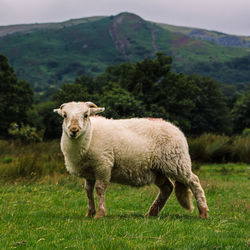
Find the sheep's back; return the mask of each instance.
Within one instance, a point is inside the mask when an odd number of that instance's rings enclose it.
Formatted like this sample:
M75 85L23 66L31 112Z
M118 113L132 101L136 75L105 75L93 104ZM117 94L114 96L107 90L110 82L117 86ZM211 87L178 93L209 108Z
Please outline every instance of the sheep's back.
M187 155L188 151L186 140L182 132L175 126L170 123L160 119L135 118L131 119L112 120L99 117L100 118L92 118L93 130L94 136L102 146L99 145L100 148L108 150L113 150L115 164L127 166L132 165L136 168L146 168L151 167L154 163L154 161L158 161L163 158L167 158L169 154L177 153L185 150Z

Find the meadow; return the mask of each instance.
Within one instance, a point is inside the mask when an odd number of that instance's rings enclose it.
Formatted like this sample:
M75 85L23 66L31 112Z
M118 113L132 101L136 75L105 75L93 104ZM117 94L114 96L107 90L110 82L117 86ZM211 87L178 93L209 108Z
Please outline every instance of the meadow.
M144 215L157 194L158 190L155 186L148 186L141 188L135 188L114 184L109 185L106 197L108 216L97 220L84 217L87 211L87 198L83 188L84 180L69 175L65 171L58 141L29 145L0 141L0 148L0 237L0 249L136 249L249 249L250 238L249 221L250 209L249 195L250 191L249 180L250 164L201 164L194 172L199 176L206 194L210 211L208 220L202 220L198 218L198 210L196 206L194 212L190 214L181 208L173 194L158 217L146 218Z

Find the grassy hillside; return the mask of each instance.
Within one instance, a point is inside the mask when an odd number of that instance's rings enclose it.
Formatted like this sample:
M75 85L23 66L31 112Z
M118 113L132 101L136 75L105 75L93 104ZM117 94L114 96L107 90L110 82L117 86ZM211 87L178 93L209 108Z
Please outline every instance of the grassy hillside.
M0 54L7 56L11 64L14 68L19 78L30 81L36 92L42 92L48 88L60 86L64 82L72 82L77 75L84 74L96 75L103 72L108 65L117 64L126 61L135 61L154 56L155 52L161 51L174 57L174 68L178 71L184 71L190 73L195 72L196 65L203 63L207 64L214 63L223 63L228 62L236 58L245 56L249 54L248 48L233 48L223 47L210 42L193 39L185 35L165 29L158 25L148 22L133 14L127 13L122 13L116 16L106 17L97 17L86 19L81 19L73 20L59 24L48 24L19 27L19 32L14 32L15 29L9 30L10 35L4 35L0 37ZM4 28L0 26L0 35L3 30Z
M56 85L63 81L71 81L78 74L103 71L107 64L112 63L113 57L116 57L118 53L111 46L112 40L108 33L109 19L105 19L101 22L86 23L78 24L73 26L55 30L54 29L38 30L31 33L17 33L3 37L0 41L1 53L6 55L15 69L20 78L24 78L30 81L35 89L43 88L49 85ZM101 35L103 39L97 39L97 34Z

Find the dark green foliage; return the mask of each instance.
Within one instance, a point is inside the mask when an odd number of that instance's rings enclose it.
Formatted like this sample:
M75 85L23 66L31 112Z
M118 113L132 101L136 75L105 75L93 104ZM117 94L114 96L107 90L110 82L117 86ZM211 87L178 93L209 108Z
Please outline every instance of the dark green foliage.
M101 89L101 93L106 93L102 96L100 96L99 102L101 106L105 104L105 117L117 119L118 118L119 118L142 117L145 113L145 108L143 103L135 98L131 93L124 89L119 85L115 83L110 82Z
M201 77L197 75L192 75L187 78L199 89L195 94L194 101L195 99L195 106L192 110L189 119L191 123L190 133L194 135L194 134L211 133L227 133L227 134L231 132L231 124L229 110L226 104L225 99L221 91L220 84L208 77Z
M23 124L19 125L16 123L11 123L9 128L8 131L9 134L12 138L20 140L25 143L38 142L42 141L43 135L44 134L38 133L37 134L37 129L34 127L29 126L31 125L25 125Z
M19 124L27 122L27 111L31 106L33 102L33 92L30 87L29 83L17 79L12 67L9 66L7 58L0 54L0 114L1 118L0 125L0 136L7 136L8 132L9 125L13 122L15 122Z
M242 136L246 137L250 136L250 128L245 128L242 133Z
M38 129L43 136L44 139L48 139L59 138L61 135L62 130L61 129L61 125L62 121L61 117L54 113L52 109L58 108L58 104L56 102L50 101L49 102L39 103L41 104L34 105L32 110L28 113L28 118L29 124L30 124Z
M195 98L200 90L197 86L184 75L183 74L169 73L168 76L162 79L158 92L158 94L155 99L158 105L163 107L168 115L169 116L164 119L168 119L177 125L186 132L191 131L191 124L190 120L192 111L195 107Z
M86 101L90 100L107 109L103 116L115 118L144 117L160 117L164 119L169 120L179 126L185 133L198 135L204 132L210 132L229 133L231 129L229 114L224 98L221 92L219 84L207 77L202 77L195 75L189 76L172 72L171 73L172 59L162 53L158 53L154 59L144 59L143 61L134 63L123 63L119 65L108 67L104 73L99 75L95 78L84 76L77 78L74 84L63 85L61 89L54 95L53 99L58 106L65 102L74 101Z
M85 100L85 101L89 100L90 97L89 96L87 87L83 85L76 83L71 84L63 85L59 91L54 95L53 100L54 100L59 104L60 104L72 101L81 101Z
M14 120L10 120L9 112L4 121L8 127L11 122L27 123L32 127L36 128L39 134L44 134L44 139L56 138L60 137L61 131L61 119L51 111L59 106L63 103L73 101L91 101L95 103L99 106L103 106L107 109L103 115L109 118L152 117L159 117L170 121L178 126L188 135L200 135L203 133L220 133L230 134L232 131L232 120L227 103L231 109L234 105L233 112L234 132L241 132L244 128L249 127L249 94L240 94L244 91L239 91L233 97L232 90L228 89L230 98L226 99L222 93L220 84L208 77L203 77L196 75L187 75L171 71L172 65L172 58L164 54L158 52L155 57L151 59L147 58L138 62L129 62L114 66L108 67L105 72L94 77L86 75L82 75L76 78L74 83L68 84L64 84L53 96L53 100L47 102L34 105L32 109L28 110L31 105L32 101L29 88L24 89L18 88L10 93L14 99L9 105L16 102L19 97L21 101L28 99L27 103L22 103L20 108L23 112L20 120L17 115ZM22 89L24 95L16 97L12 94ZM0 106L1 113L5 111L4 106ZM17 82L16 75L11 75ZM52 66L56 68L56 64L52 63ZM7 91L3 87L3 94ZM2 94L4 100L6 95ZM238 99L235 105L233 103ZM10 72L14 72L11 68Z
M233 108L232 112L234 129L235 132L242 132L245 128L249 128L250 126L250 86L248 90L248 91L237 100Z

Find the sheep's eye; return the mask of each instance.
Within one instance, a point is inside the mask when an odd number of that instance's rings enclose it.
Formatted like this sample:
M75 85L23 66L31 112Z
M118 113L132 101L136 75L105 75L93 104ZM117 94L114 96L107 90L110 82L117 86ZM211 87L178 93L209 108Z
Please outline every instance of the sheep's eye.
M67 116L66 112L63 116L65 119Z
M85 119L88 118L88 114L85 114L84 117Z

